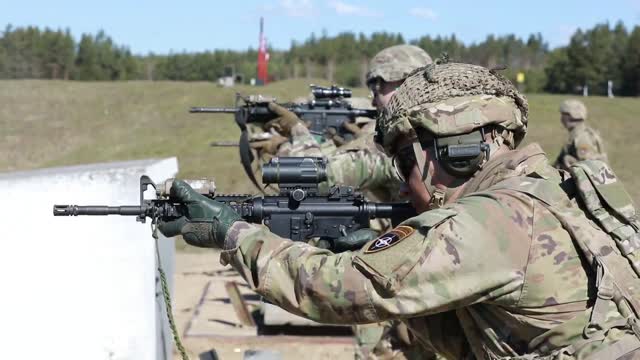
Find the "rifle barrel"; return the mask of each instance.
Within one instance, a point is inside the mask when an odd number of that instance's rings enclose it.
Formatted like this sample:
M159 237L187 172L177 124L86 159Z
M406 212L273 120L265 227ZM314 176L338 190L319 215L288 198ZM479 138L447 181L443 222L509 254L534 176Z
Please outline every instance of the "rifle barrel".
M214 141L209 144L212 147L239 147L239 143L236 141Z
M54 205L53 212L53 216L69 216L92 215L97 216L112 215L135 216L141 215L145 213L145 209L140 206L89 206L67 205Z
M376 218L392 218L396 217L405 219L418 215L415 213L415 209L409 202L402 202L398 203L374 203L372 210L372 216Z
M189 111L191 113L236 113L237 109L233 108L229 108L209 107L191 107Z

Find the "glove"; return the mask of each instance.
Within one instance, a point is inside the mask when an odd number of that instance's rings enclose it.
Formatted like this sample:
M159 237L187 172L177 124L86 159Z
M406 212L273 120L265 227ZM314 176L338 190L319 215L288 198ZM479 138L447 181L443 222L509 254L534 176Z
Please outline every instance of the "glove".
M333 250L336 253L352 250L356 250L361 248L368 242L375 239L379 236L378 232L369 228L364 228L355 231L351 233L346 236L341 237L335 240Z
M329 139L333 141L336 147L337 146L341 146L345 144L346 144L346 142L344 138L339 135L338 134L336 129L332 127L329 127L326 131L325 135L327 139Z
M291 130L295 125L300 124L304 124L298 117L296 114L290 111L284 107L274 102L268 103L268 108L279 116L275 119L270 121L264 126L268 130L273 128L281 134L287 137L291 135Z
M185 214L177 219L165 222L160 221L157 228L165 236L170 237L181 235L188 244L199 247L218 248L223 248L226 235L229 229L235 221L241 220L241 218L231 207L206 197L196 192L186 182L179 180L175 180L170 190L170 200L184 205Z
M273 134L271 138L267 140L263 140L255 141L250 143L250 147L255 150L267 153L272 155L276 155L278 150L279 146L288 141L288 138L281 136L277 134Z
M365 134L363 130L356 123L348 122L344 122L342 126L345 129L353 134L355 138L358 138Z

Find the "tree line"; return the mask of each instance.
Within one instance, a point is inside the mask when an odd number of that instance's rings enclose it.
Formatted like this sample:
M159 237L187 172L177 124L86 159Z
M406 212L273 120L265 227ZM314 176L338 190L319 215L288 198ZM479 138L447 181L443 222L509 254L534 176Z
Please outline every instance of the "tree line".
M524 73L524 83L520 85L528 92L580 93L586 85L592 94L606 94L609 80L613 82L614 94L635 96L640 95L640 25L629 31L621 22L612 26L606 23L596 25L591 29L575 31L568 46L552 49L540 34L532 34L526 40L513 35L498 36L488 35L484 41L467 45L454 36L425 36L408 41L400 34L381 32L368 35L346 32L331 37L324 33L319 36L313 34L303 42L293 42L288 50L269 49L269 76L273 81L291 78L322 78L347 86L363 86L369 61L379 50L392 45L409 43L423 48L434 58L446 53L452 61L462 61L490 67L507 66L503 74L515 81L518 73ZM39 79L98 80L149 80L214 81L223 76L234 75L245 83L256 74L257 50L252 47L244 51L216 50L208 52L135 55L125 46L118 45L102 31L94 35L84 33L78 42L67 30L58 30L7 26L0 35L0 79L34 78Z

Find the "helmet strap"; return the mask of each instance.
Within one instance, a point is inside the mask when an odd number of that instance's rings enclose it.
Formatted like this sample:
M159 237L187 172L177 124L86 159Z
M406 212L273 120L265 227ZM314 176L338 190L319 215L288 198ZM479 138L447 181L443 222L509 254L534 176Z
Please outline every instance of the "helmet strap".
M428 205L428 209L435 209L443 206L447 195L446 191L438 188L432 184L432 175L429 171L425 154L421 144L419 140L415 140L412 145L418 168L422 176L424 186L427 192L430 196L430 201Z

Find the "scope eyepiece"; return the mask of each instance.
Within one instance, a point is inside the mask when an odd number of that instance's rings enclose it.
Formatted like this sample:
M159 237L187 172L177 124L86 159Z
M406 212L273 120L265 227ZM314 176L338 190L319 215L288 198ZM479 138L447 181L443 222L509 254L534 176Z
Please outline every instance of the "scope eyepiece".
M317 184L327 180L326 167L326 159L322 158L308 157L275 157L263 165L262 170L262 182L265 184Z
M312 93L315 99L321 99L344 98L350 98L352 95L352 91L349 89L341 87L337 87L335 84L330 87L325 87L314 85L310 85Z

